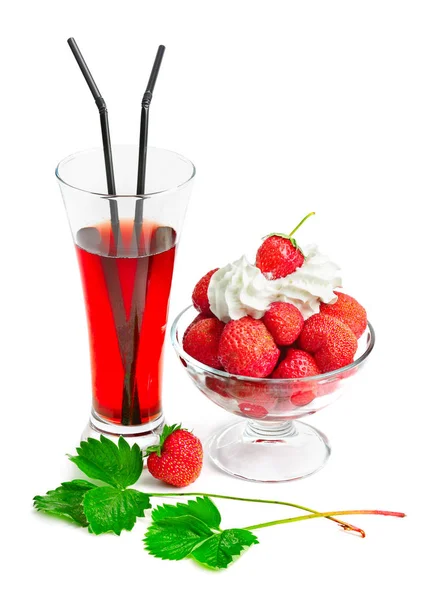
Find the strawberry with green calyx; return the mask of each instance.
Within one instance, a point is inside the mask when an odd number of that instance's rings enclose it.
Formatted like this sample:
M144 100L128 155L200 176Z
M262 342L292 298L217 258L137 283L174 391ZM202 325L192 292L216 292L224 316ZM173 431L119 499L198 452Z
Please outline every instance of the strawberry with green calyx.
M272 280L282 278L292 273L298 268L302 266L305 258L303 253L297 242L293 237L294 234L309 217L316 213L311 212L294 228L290 234L272 233L268 235L258 250L256 257L256 265L267 278Z
M158 444L150 447L145 452L147 459L147 467L152 476L171 485L178 487L184 487L194 482L200 474L203 462L203 452L202 445L199 439L190 432L181 428L181 425L165 425Z

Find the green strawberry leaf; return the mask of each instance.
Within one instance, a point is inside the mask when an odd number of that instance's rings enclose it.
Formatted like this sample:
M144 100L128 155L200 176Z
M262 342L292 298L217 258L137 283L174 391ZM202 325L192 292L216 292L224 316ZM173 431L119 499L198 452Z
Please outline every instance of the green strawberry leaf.
M207 497L198 497L194 500L189 500L186 504L178 503L175 505L166 504L159 506L152 511L152 521L160 521L164 519L189 515L196 517L212 529L219 529L221 521L221 515L215 504Z
M164 560L180 560L190 555L197 546L215 534L203 521L189 515L170 518L165 518L159 521L154 521L147 531L144 540L145 547L149 554Z
M84 496L83 503L84 512L89 525L89 531L97 535L103 533L112 532L118 535L124 530L130 531L133 527L137 517L143 517L146 509L151 508L150 499L149 495L133 489L120 490L112 487L104 486L106 487L99 487L90 491Z
M127 441L122 437L119 438L118 445L102 435L99 440L89 437L87 441L81 442L80 447L76 449L78 456L70 456L70 460L77 465L77 467L89 477L93 479L102 481L121 490L133 484L139 479L143 467L141 451L137 443L130 447Z
M66 517L71 519L79 525L84 527L89 526L83 510L83 498L87 492L97 487L96 485L84 480L72 480L74 481L61 483L61 486L53 490L48 491L45 496L34 496L34 508L39 511Z
M194 500L190 500L185 504L179 503L175 505L165 504L154 509L152 513L153 524L148 529L144 539L146 550L152 555L165 560L179 560L190 556L199 563L212 569L226 569L243 550L254 544L259 544L258 539L249 531L242 529L227 529L223 531L217 531L221 522L221 516L213 501L206 497L199 497Z
M202 565L215 569L227 568L242 551L252 545L258 543L256 536L244 529L230 529L223 531L218 531L221 520L221 516L215 504L207 497L198 497L184 504L180 503L173 505L165 504L154 509L152 513L153 524L149 527L144 539L145 547L149 553L162 559L173 560L180 560L190 556Z
M236 559L234 557L240 556L241 552L254 544L258 544L259 542L256 536L246 530L240 529L228 529L216 534L206 540L199 546L193 550L192 556L196 561L213 569L224 569Z

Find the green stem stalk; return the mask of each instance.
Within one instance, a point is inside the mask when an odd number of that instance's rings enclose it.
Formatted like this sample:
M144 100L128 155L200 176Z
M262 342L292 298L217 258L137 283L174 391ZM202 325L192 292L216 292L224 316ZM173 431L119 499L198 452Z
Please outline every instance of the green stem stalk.
M187 493L176 493L172 494L160 493L153 493L149 496L160 497L173 497L196 496L203 496L215 498L224 499L247 502L262 503L279 505L291 507L311 513L315 515L321 516L321 512L296 504L287 502L264 499L257 499L231 496L208 493ZM355 526L330 516L325 517L341 526L346 531L351 531L359 534L363 538L366 536L365 531Z
M294 234L303 224L307 219L313 215L315 215L315 212L311 212L301 220L301 221L293 230L289 235L290 239Z
M405 513L373 510L349 510L347 511L335 511L322 513L318 513L285 519L267 522L245 527L242 529L249 530L254 530L271 526L318 518L326 518L334 516L359 514L378 515L398 517L402 518L406 516Z

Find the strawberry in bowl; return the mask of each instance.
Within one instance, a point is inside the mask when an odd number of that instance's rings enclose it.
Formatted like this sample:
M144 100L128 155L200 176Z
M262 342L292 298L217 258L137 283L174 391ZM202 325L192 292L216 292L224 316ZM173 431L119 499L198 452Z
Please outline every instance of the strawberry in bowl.
M274 233L264 239L257 252L254 264L245 256L221 268L209 271L196 285L193 292L193 305L184 310L174 322L171 332L173 345L192 381L212 401L229 412L244 418L212 436L207 449L213 461L226 472L241 478L257 481L284 481L304 477L317 471L324 465L330 454L330 447L325 434L298 419L315 413L328 405L340 396L355 374L361 370L374 345L375 335L362 305L353 297L341 291L340 268L314 246L301 247L292 236L309 215L288 235Z

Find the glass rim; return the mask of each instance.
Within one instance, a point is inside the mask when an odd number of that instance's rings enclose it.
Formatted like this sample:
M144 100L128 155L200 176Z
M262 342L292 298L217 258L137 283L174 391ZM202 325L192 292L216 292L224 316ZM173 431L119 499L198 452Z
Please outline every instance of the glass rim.
M338 369L317 375L296 379L273 378L269 377L265 378L259 378L236 375L210 367L196 360L185 352L177 337L177 330L180 319L185 314L191 309L196 310L190 305L181 311L174 320L171 329L171 342L178 355L188 363L210 374L226 378L230 378L253 383L264 382L276 384L293 384L293 381L311 382L318 381L325 381L335 378L340 374L352 370L364 362L374 348L376 338L374 328L368 320L367 322L370 336L370 340L369 344L362 354L354 361L348 365Z
M113 195L87 190L71 184L64 180L60 174L60 168L75 158L98 151L103 154L103 148L98 146L87 149L78 151L67 156L59 161L55 169L56 178L63 184L69 188L104 199L123 198L147 198L163 194L172 193L185 187L194 177L196 173L196 168L193 162L183 155L171 150L153 146L149 146L148 149L152 149L171 154L180 159L192 168L190 176L178 185L162 190L140 195L136 194L117 194ZM112 152L114 148L139 148L134 144L116 144L112 146Z

